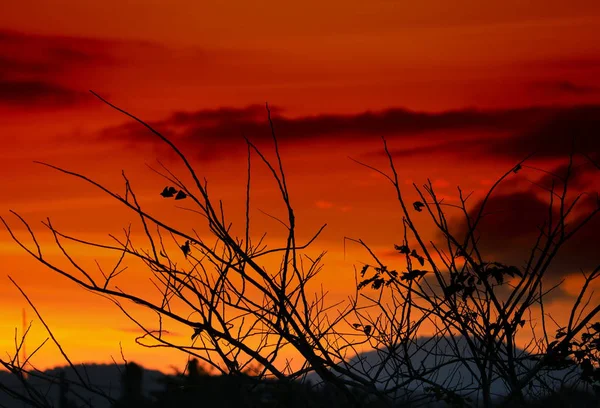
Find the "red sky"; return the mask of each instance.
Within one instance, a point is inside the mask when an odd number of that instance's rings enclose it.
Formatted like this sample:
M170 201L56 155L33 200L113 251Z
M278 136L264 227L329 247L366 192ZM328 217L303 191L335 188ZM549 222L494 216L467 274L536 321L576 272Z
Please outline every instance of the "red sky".
M456 199L456 184L478 196L502 173L533 150L541 153L532 163L550 170L562 165L570 132L576 132L581 149L593 155L599 151L600 109L600 3L592 0L477 1L473 0L404 2L388 1L305 1L293 6L285 2L104 1L100 2L10 0L0 15L0 132L1 216L15 210L35 226L50 256L58 255L40 222L49 216L56 227L82 237L104 240L132 220L131 215L89 186L32 163L40 160L81 172L121 191L120 169L124 169L147 205L165 213L168 205L157 195L164 183L145 168L161 157L173 170L183 169L150 133L88 94L89 88L164 131L186 150L209 181L214 195L223 198L235 222L243 198L246 136L269 151L265 101L271 105L302 238L328 222L327 230L313 248L329 250L321 282L332 287L332 300L341 299L351 291L353 265L367 258L355 248L343 258L343 236L362 238L384 253L402 239L399 209L391 188L382 178L349 160L348 156L385 168L380 136L386 136L410 198L410 183L423 184L429 176L446 200ZM0 349L11 351L24 300L6 277L11 275L31 297L75 361L87 360L91 349L99 362L118 356L120 340L128 357L162 370L186 360L180 355L141 349L133 343L132 325L108 302L82 290L29 259L4 230L0 232L0 307ZM540 199L525 178L539 182L544 174L530 170L507 185L496 206L508 196L527 202L532 215L539 212ZM256 165L256 208L278 211L282 208L270 204L275 192L275 183ZM590 229L562 264L578 259L584 269L599 264ZM266 229L274 241L283 235L277 224L255 211L257 237ZM577 183L581 190L598 191L597 175L590 166L583 167ZM40 368L63 363L52 345L46 345L37 358ZM498 233L490 238L508 256L515 235ZM47 336L37 320L27 347L32 348ZM507 217L493 231L515 230L524 220ZM84 262L103 261L100 254L83 253ZM136 283L136 276L123 276L123 286ZM551 307L560 312L565 298L558 298ZM575 278L569 277L570 291L577 287Z

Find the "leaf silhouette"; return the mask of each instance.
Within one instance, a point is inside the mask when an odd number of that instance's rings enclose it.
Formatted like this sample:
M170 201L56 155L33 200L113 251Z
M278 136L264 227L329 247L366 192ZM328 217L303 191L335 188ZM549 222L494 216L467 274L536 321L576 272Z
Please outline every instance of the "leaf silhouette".
M365 277L364 276L367 271L369 267L368 263L366 266L365 264L361 270L361 274L360 272L361 277Z
M201 328L194 328L194 332L191 337L191 341L192 340L200 334L204 330Z
M414 209L418 212L422 212L422 207L426 205L425 204L419 201L415 201L413 204Z
M522 273L517 267L513 266L508 266L501 263L495 262L487 264L486 271L487 276L492 276L496 281L498 285L502 285L504 282L504 276L507 275L513 278L516 276L522 277Z
M188 240L183 244L185 245L180 246L181 249L186 257L190 252L190 241Z
M502 285L504 282L504 278L502 272L502 270L497 269L493 269L491 272L492 275L495 279L498 285Z
M420 256L416 251L416 250L413 249L411 253L410 252L410 256L417 259L421 266L424 266L424 257Z
M368 336L370 335L372 328L372 326L370 325L365 325L364 328L364 333Z
M517 269L519 268L514 266L510 266L506 269L506 273L510 275L512 277L516 276L523 277L523 275L519 269Z
M174 187L172 187L166 186L160 194L163 198L169 198L174 196L177 191Z
M176 194L175 200L179 200L184 199L187 197L187 194L181 190Z
M359 283L357 287L359 290L365 287L370 284L376 279L377 279L377 275L374 276L366 279L360 282Z
M382 278L377 278L372 281L372 288L376 290L380 289L385 282L386 281Z
M399 245L394 245L394 248L401 254L409 254L410 252L409 248L407 245L397 246Z

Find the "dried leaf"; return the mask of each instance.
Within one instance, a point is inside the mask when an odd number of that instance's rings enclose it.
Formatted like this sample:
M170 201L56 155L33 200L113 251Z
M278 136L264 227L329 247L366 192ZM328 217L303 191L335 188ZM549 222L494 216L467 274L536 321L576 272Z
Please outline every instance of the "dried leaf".
M425 204L419 201L415 201L413 204L414 209L418 212L420 212L422 211L422 207L426 205Z
M203 329L201 328L194 328L194 332L191 337L191 340L195 340L193 339L198 336L198 335L202 333Z
M410 251L408 246L407 245L397 246L399 245L394 245L394 248L401 254L409 254Z
M174 187L172 187L166 186L160 194L163 198L169 198L174 196L177 191Z
M369 267L368 263L366 266L365 264L361 270L360 275L362 277L364 277L364 276L367 271Z
M190 241L188 240L183 244L185 245L180 246L181 249L186 257L190 252Z

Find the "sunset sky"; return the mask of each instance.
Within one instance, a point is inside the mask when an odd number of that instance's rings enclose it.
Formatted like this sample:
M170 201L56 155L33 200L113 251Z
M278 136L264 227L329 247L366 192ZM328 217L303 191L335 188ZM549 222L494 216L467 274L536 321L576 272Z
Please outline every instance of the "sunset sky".
M270 105L302 241L310 237L323 223L329 224L312 248L328 251L320 280L330 291L332 301L342 300L353 290L353 266L369 259L359 247L348 246L344 257L344 237L361 238L393 262L393 244L402 241L401 217L392 187L382 177L352 161L350 157L388 171L380 136L387 139L408 199L415 198L411 183L424 184L429 177L445 202L457 202L457 184L473 194L473 207L496 179L529 153L537 152L530 165L559 173L564 170L571 135L577 136L577 148L598 161L600 149L600 3L596 0L522 0L324 1L308 0L294 3L269 0L248 1L134 0L9 0L0 13L0 214L26 239L26 232L8 210L15 210L32 225L49 257L60 261L58 250L40 222L48 217L57 228L81 238L103 242L137 219L95 188L32 162L43 161L84 174L123 193L122 168L146 206L184 226L194 222L194 217L158 196L165 183L145 166L159 160L180 173L185 170L163 143L141 126L93 97L89 89L160 129L189 155L216 198L222 198L233 222L242 223L246 162L245 135L273 158L265 101ZM14 353L14 329L21 330L21 310L27 303L6 276L10 275L27 293L73 360L107 362L120 358L119 341L126 356L154 369L182 368L186 357L174 352L143 349L135 344L136 328L113 304L80 288L36 262L16 245L4 227L0 231L0 351ZM550 184L546 174L528 168L508 180L489 207L509 210L487 224L486 244L498 256L521 262L521 253L513 247L534 241L536 224L548 197L530 182ZM553 279L566 278L566 286L548 307L559 314L579 283L578 269L589 270L600 263L596 234L600 224L596 218L558 260ZM274 181L255 159L253 227L257 239L267 230L270 244L281 243L286 231L259 211L282 212ZM599 192L598 168L578 157L573 191ZM34 361L40 369L64 363L53 344L46 344ZM31 351L48 335L28 306L27 319L35 321L26 347ZM111 263L115 258L90 252L78 253L84 263ZM149 282L139 283L134 269L123 274L120 284L153 288ZM591 196L584 199L575 219L598 204ZM423 214L422 223L431 240L437 238Z

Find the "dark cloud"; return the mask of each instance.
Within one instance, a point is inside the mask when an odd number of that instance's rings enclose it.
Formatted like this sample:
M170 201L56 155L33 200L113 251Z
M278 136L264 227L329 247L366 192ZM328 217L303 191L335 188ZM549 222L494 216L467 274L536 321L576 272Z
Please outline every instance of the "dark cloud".
M342 142L369 140L385 135L390 141L397 137L412 137L412 142L405 147L393 149L393 156L427 156L433 154L464 154L487 159L493 157L516 161L534 152L540 157L563 157L570 149L573 136L576 150L593 156L600 148L600 105L586 105L572 107L542 107L489 111L467 110L432 113L416 112L403 109L390 109L382 111L343 115L326 114L294 118L286 117L283 110L274 108L272 114L275 130L279 141L283 143L301 143L312 140L337 140ZM163 120L148 122L153 126L179 142L192 147L201 146L206 155L215 158L245 149L243 135L257 143L270 142L271 136L265 106L252 105L244 108L226 108L187 112L177 112ZM104 138L115 138L126 143L160 143L150 132L138 124L128 122L121 126L105 129L100 136ZM382 150L366 152L363 157L383 155ZM416 140L417 136L425 134L429 137Z
M110 54L110 50L118 45L115 41L70 37L33 35L9 31L0 31L0 77L10 77L34 74L38 75L45 74L44 80L49 75L73 72L86 66L101 64L106 65L116 63L116 59Z
M100 62L105 64L114 62L114 59L105 54L98 51L99 50L91 51L88 49L81 49L78 47L73 47L74 43L70 47L65 45L48 48L48 55L51 60L59 61L65 64L96 64Z
M439 131L448 132L514 132L548 119L553 113L552 109L536 108L492 111L465 110L436 113L416 112L404 109L390 109L382 111L343 115L326 114L294 118L284 116L282 109L273 108L272 114L275 131L280 142L299 143L316 139L338 140L342 142L357 140L372 139L381 136L392 138L399 136L411 136ZM192 112L177 112L167 119L149 122L150 125L183 143L202 146L213 154L226 154L237 147L244 150L243 135L258 143L270 141L271 137L265 106L253 105L243 108L225 108ZM114 138L126 142L159 142L152 134L139 125L127 123L121 126L105 129L101 134L102 138ZM434 149L452 146L455 150L464 149L461 139L453 139L449 137L446 143L443 139ZM431 153L431 147L417 147L410 154ZM472 142L471 147L478 145L481 151L490 143L479 140Z
M46 73L49 67L47 63L37 62L11 58L5 55L0 55L0 79L9 77L17 74L21 75L29 75L36 74L38 75Z
M391 148L389 149L391 156L397 159L408 157L436 155L439 157L440 154L454 155L459 154L463 155L468 154L469 156L478 155L485 151L489 145L490 141L481 137L465 138L456 137L449 140L443 141L433 144L414 147L398 148L397 149ZM381 150L364 154L360 157L382 157L385 153Z
M244 108L232 108L224 107L216 109L210 109L194 112L175 112L171 117L164 121L164 123L175 126L200 126L202 127L218 125L223 123L236 122L265 122L267 118L267 113L266 106L256 105L251 105ZM280 107L268 107L272 115L277 115L281 113Z
M469 138L461 134L449 134L442 140L437 140L435 144L405 147L391 150L394 157L426 155L444 153L448 154L467 153L487 159L495 157L515 161L521 160L533 152L537 157L556 158L564 157L574 147L575 153L584 153L595 158L600 150L600 105L585 105L581 106L558 108L553 107L527 109L520 111L505 111L504 118L513 125L505 124L496 128L490 127L487 134L480 132ZM365 156L383 156L384 152L380 150L365 154ZM465 126L463 130L477 130L476 128Z
M82 38L36 35L7 31L0 31L0 104L4 106L19 107L41 107L54 109L68 107L89 99L82 90L74 90L68 84L72 77L90 68L114 64L116 60L110 54L110 50L118 45L118 42Z
M363 113L348 115L330 115L326 114L296 118L289 118L279 115L274 115L275 128L279 131L281 139L304 139L312 137L335 136L345 137L372 135L410 134L438 131L478 129L479 130L507 130L515 128L516 123L527 119L526 111L494 111L490 112L473 110L452 111L437 113L416 112L404 109L395 108L377 112L368 111ZM255 127L257 132L254 136L259 137L271 137L263 134L262 129L266 124L266 112L262 108L262 113L255 107L251 107L252 120L239 121L237 112L228 112L229 116L219 116L219 122L212 126L213 134L221 137L224 133L219 129L231 123L235 126L242 125L250 128ZM203 123L198 123L200 129L204 129Z
M577 191L584 191L594 187L593 184L595 179L597 179L598 168L594 163L587 159L577 158L579 159L570 166L567 162L563 164L543 175L537 182L537 184L546 189L551 189L552 185L554 184L555 189L562 189L565 180L568 180L568 187Z
M34 107L44 106L45 107L63 107L78 104L86 100L87 96L85 93L72 90L62 86L50 83L39 81L14 81L0 80L0 105Z
M588 105L554 110L553 114L546 120L535 126L516 133L511 137L504 138L489 145L486 151L491 156L503 156L510 159L518 160L533 152L537 152L540 156L553 157L562 157L571 150L572 141L575 137L575 151L593 154L600 151L600 105Z
M470 153L472 157L491 158L502 158L511 161L518 161L535 152L537 157L556 158L564 157L574 147L576 153L584 153L596 158L600 148L600 105L585 105L581 106L558 108L559 107L535 108L504 112L504 119L512 124L489 128L487 133L472 134L476 137L467 138L460 134L451 134L431 145L411 146L393 150L394 157L426 155L435 153L456 154ZM382 156L384 152L380 151L368 153L364 156ZM474 129L465 126L464 130ZM572 147L573 137L576 143Z
M476 235L480 237L480 248L483 253L500 261L522 266L528 258L539 233L538 227L548 220L549 212L549 201L540 189L532 185L531 189L493 194L484 208L484 216L478 226ZM549 270L550 276L556 278L577 272L581 267L585 270L600 265L600 253L598 245L598 231L600 231L600 213L580 229L562 247ZM569 184L572 191L566 202L567 207L572 203L576 196L586 188L585 193L575 207L574 211L567 219L567 233L580 223L600 205L597 198L597 192L591 188L598 185L599 174L597 168L580 166L573 176L573 184ZM457 239L463 239L467 231L467 225L464 219L456 219L451 222L450 230ZM469 209L469 215L474 219L479 212L483 201L480 201ZM555 199L552 214L555 225L559 214L559 203ZM535 181L538 185L547 183L552 176L546 175ZM551 172L557 174L564 173L566 166L560 166ZM595 177L595 182L591 180L590 176ZM440 233L437 240L443 239Z

